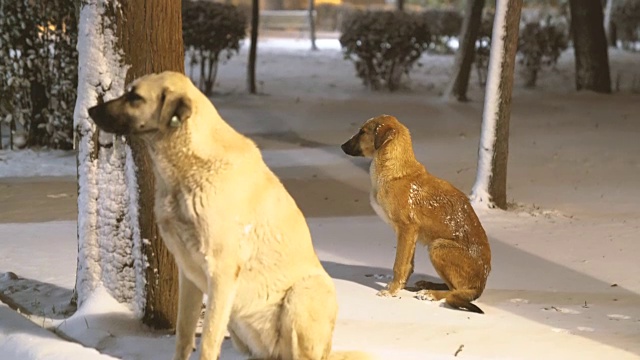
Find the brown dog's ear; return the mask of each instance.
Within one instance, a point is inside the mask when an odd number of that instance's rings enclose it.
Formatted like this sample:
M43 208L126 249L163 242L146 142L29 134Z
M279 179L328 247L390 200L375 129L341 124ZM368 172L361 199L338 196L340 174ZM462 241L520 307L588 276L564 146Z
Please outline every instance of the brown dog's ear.
M191 100L185 96L169 90L164 90L162 97L162 106L160 116L161 123L166 124L172 127L179 127L185 120L191 116Z
M396 131L391 125L385 124L387 125L380 124L375 128L374 147L376 151L389 141L393 139Z

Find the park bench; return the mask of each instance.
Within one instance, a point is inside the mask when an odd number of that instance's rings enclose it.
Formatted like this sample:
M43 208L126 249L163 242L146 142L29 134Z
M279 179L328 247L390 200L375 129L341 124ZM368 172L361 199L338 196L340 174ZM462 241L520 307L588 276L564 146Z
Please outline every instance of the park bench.
M260 13L260 28L267 30L280 30L284 31L291 30L305 31L309 30L309 14L308 10L262 10ZM316 12L314 11L313 16L316 17Z

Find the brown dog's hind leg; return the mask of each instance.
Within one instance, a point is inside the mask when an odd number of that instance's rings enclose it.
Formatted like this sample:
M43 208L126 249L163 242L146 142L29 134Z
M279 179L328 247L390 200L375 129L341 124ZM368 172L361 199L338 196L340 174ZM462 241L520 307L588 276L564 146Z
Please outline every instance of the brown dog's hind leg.
M479 297L484 289L486 281L486 276L484 272L483 262L481 258L470 253L469 250L456 241L444 239L437 239L430 245L430 258L434 268L447 285L448 289L431 289L419 291L417 297L421 299L425 299L437 301L445 298L447 305L456 308L463 308L476 313L483 313L482 310L471 302Z

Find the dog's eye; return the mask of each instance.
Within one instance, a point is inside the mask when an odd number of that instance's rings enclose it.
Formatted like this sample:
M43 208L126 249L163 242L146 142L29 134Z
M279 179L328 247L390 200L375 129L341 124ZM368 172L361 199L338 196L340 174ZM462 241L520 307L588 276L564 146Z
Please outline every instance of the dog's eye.
M127 94L127 101L132 102L143 100L142 96L132 91L128 93Z

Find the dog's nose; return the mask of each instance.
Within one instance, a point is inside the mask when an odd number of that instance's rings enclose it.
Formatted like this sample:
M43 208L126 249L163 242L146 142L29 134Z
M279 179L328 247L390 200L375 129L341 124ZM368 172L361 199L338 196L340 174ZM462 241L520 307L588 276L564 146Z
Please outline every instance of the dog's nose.
M95 119L95 117L97 114L97 106L94 106L88 109L88 113L90 117L90 118Z
M348 148L348 142L346 142L341 145L341 149L346 153Z

